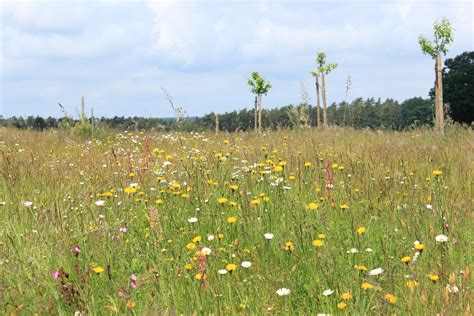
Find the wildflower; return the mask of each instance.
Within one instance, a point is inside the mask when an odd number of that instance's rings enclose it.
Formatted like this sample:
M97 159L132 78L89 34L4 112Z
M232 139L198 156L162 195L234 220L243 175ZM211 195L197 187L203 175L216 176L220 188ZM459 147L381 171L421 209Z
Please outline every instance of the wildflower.
M265 233L264 235L265 239L270 240L274 238L274 234L270 233Z
M206 247L205 247L201 249L201 253L206 256L211 254L212 250L210 248Z
M124 189L125 193L130 194L128 195L135 193L136 191L136 189L130 186Z
M433 170L432 173L434 176L438 176L442 175L442 171L437 169L438 170Z
M430 274L432 273L428 274L428 277L431 281L436 282L440 280L440 276L436 274Z
M227 264L226 266L226 270L230 272L235 271L237 267L235 264Z
M192 217L188 219L188 222L191 223L195 223L199 220L198 219L197 217Z
M201 241L202 239L202 237L201 236L198 236L194 237L192 241L194 242L192 243L197 243Z
M128 304L126 305L128 309L133 309L136 305L136 303L130 300L126 303Z
M137 278L135 274L131 274L130 279L130 284L131 288L136 288L137 286Z
M419 251L420 251L420 252L424 250L425 246L425 245L421 243L418 243L414 245L414 248Z
M116 294L120 297L123 297L125 294L126 293L122 290L121 290Z
M453 285L447 284L446 289L448 293L454 293L454 294L459 292L459 288L455 285Z
M200 281L202 278L202 274L198 273L199 274L196 274L194 278L198 281Z
M220 269L219 271L218 269L218 273L221 275L224 275L228 273L228 270L224 269Z
M285 250L287 251L291 251L294 249L294 245L293 242L289 241L285 243Z
M313 246L318 247L322 247L324 245L324 241L320 239L317 239L312 242Z
M441 234L439 236L438 234L435 238L436 242L441 242L439 243L447 242L448 240L448 236Z
M354 254L359 252L357 248L351 248L351 249L347 251L347 253L351 253Z
M364 227L359 227L356 229L356 233L360 235L365 233L366 232L366 228Z
M382 274L384 270L381 268L378 268L374 269L370 271L369 271L368 275L373 276L377 276L381 274L381 272Z
M232 217L228 217L227 220L228 223L235 223L237 220L238 219L234 216L230 216Z
M388 302L392 304L395 304L397 301L397 297L394 295L389 293L384 295L384 299Z
M192 264L189 263L185 265L184 268L189 271L190 270L192 269Z
M119 231L122 233L125 233L129 230L125 227L121 227L120 229L119 227Z
M273 170L276 172L282 172L283 171L283 167L278 165L279 166L275 166Z
M407 287L411 289L413 289L419 285L419 282L415 280L408 280L406 283Z
M260 199L253 199L255 200L251 200L250 203L252 205L260 205L261 202Z
M371 253L369 252L373 252L373 249L371 248L366 248L365 251Z
M208 241L213 241L215 238L215 236L213 235L209 235L207 238Z
M291 290L286 288L281 288L277 290L276 293L279 296L285 296L290 294L291 292Z
M408 264L410 262L411 258L410 256L406 256L402 257L400 261L403 263Z
M341 309L341 310L346 308L347 306L348 305L344 302L339 302L337 305L338 308Z
M308 168L312 166L312 163L310 162L305 162L304 165L307 169Z
M101 200L99 200L95 202L95 205L98 206L104 206L105 205L105 201Z
M325 296L329 296L333 294L334 292L334 291L330 289L327 289L323 291L323 295Z
M319 205L316 203L312 202L307 205L307 209L312 210L318 209Z
M366 266L362 265L355 265L354 268L355 269L359 271L367 271L368 269Z
M73 253L77 256L80 254L81 250L78 246L75 246L73 250Z
M218 199L218 203L223 204L229 201L228 200L228 199L224 197L222 197Z
M99 266L97 267L96 267L92 269L96 274L100 274L104 272L105 271L103 267Z
M159 205L162 204L163 204L163 200L159 199L157 199L156 201L155 199L155 204Z
M320 235L319 233L318 237L321 239L325 239L326 237L326 235L321 233Z
M186 246L186 247L188 250L192 250L196 248L196 247L195 243L188 243Z
M243 261L241 264L242 267L246 268L250 268L252 264L251 262L247 261Z
M60 275L60 272L58 271L56 271L52 273L51 277L54 279L58 279Z
M352 298L352 294L348 292L344 292L346 293L342 293L340 297L342 298L340 299L348 300Z
M372 289L373 287L373 285L367 282L363 282L361 285L361 288L364 290Z
M24 206L29 207L33 205L33 202L29 201L24 201L23 204Z
M339 206L341 208L339 209L346 210L344 209L349 209L349 206L347 204L343 204Z

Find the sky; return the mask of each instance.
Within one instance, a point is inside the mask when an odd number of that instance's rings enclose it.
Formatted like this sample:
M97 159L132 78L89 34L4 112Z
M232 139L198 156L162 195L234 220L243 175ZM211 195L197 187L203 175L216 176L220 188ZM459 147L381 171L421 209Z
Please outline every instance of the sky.
M422 0L333 0L317 1L263 0L107 1L0 1L0 95L0 115L5 117L35 115L60 117L59 101L70 115L77 116L80 108L81 96L85 97L86 111L93 109L95 117L132 116L157 117L173 117L173 112L161 89L166 88L176 105L184 108L190 117L212 112L219 113L253 107L254 99L246 82L252 71L257 71L274 86L263 99L263 106L269 108L302 102L302 84L309 93L311 104L315 101L314 81L309 72L315 68L315 56L318 51L326 51L328 62L338 63L338 68L327 77L327 103L351 100L357 97L392 98L402 101L413 96L427 97L434 80L434 60L420 52L418 35L433 36L432 22L443 17L450 19L455 31L455 42L449 47L448 58L474 48L474 2L469 0L426 1ZM352 83L346 97L346 81L349 75Z

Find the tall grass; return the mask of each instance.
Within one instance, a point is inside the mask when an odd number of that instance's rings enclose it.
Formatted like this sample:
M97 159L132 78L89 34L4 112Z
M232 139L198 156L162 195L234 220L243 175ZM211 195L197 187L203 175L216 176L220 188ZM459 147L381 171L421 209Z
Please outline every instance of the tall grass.
M106 135L100 140L81 141L62 131L36 132L1 129L0 236L1 302L3 313L22 314L108 314L112 313L181 314L344 314L470 314L473 222L473 135L471 130L450 128L443 139L427 129L401 133L364 131L345 129L285 131L257 134L147 133L131 132ZM280 296L275 292L281 288L290 289L289 295ZM383 268L379 276L369 276L369 270ZM437 235L447 235L448 242L436 242ZM415 249L415 240L424 245L424 250ZM203 255L203 246L212 249L209 255ZM264 233L273 233L274 239L265 239ZM248 269L240 264L245 261L252 263ZM226 268L234 271L219 275Z

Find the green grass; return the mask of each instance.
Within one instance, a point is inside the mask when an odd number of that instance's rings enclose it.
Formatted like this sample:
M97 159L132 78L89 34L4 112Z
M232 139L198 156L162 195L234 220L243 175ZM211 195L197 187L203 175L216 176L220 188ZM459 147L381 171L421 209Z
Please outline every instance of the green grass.
M2 314L71 314L77 311L92 314L134 313L139 314L346 314L467 314L473 298L471 289L473 206L473 132L450 126L443 138L427 129L401 133L333 129L326 131L283 131L264 134L189 134L123 133L90 142L81 142L60 131L40 133L7 129L0 130L1 167L0 198L1 203L0 256ZM401 262L403 256L415 256L414 244L417 240L426 246L417 260L408 264ZM356 271L354 265L365 265L369 271L380 267L385 271L380 276L370 276L367 271ZM229 263L237 264L237 270L223 275L217 273ZM196 252L201 247L210 247L213 253L205 257ZM185 248L197 236L202 237L193 250ZM292 291L287 297L275 294L280 287ZM448 235L446 244L434 241L438 234ZM448 282L458 288L458 293L449 293L446 289ZM132 183L139 184L134 193L123 192ZM131 288L131 274L137 275L137 288ZM322 247L312 246L316 238L325 241ZM385 294L394 294L396 303L388 302ZM373 289L360 289L363 282L373 284ZM428 274L439 275L439 282L430 281ZM309 210L308 203L318 203L318 209ZM351 293L351 299L342 300L341 293ZM284 247L288 241L295 246L289 252ZM282 161L286 162L282 171L274 167ZM272 241L264 238L266 232L274 233ZM241 267L243 261L252 262L251 268ZM322 295L327 288L335 292L329 296ZM344 310L337 308L340 301L347 304ZM97 274L92 268L102 267L104 272ZM234 224L227 221L232 215L238 219ZM367 228L362 235L355 231L360 227ZM441 170L443 175L433 176L433 170ZM81 249L77 257L72 250L77 246ZM192 217L198 217L196 224L187 222ZM106 201L104 206L95 205L98 200ZM60 272L57 280L52 277L53 272ZM195 276L204 271L201 281ZM257 198L261 204L250 205ZM218 203L224 196L228 202ZM211 233L216 239L207 241ZM234 192L229 185L238 185ZM349 253L355 247L359 253Z

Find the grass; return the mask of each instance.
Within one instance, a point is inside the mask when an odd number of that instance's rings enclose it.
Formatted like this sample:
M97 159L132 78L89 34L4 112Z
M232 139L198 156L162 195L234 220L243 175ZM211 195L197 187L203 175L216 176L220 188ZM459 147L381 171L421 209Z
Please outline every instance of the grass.
M116 313L155 314L417 314L469 314L472 301L473 199L472 195L474 142L472 130L450 127L443 138L426 129L399 133L343 129L273 132L262 135L248 134L118 133L99 140L79 141L60 131L37 132L0 129L1 168L0 197L0 257L2 314L112 314ZM217 271L231 268L228 264L235 264L236 270L223 275ZM435 237L442 234L448 236L448 242L436 242ZM276 291L281 288L290 289L289 295L279 296ZM383 268L381 275L370 275L369 270ZM413 247L418 240L425 248L420 251ZM264 233L273 233L273 240L265 239ZM203 247L212 249L208 256L202 253ZM240 264L245 261L252 263L248 269ZM322 295L326 289L334 292L328 296Z

